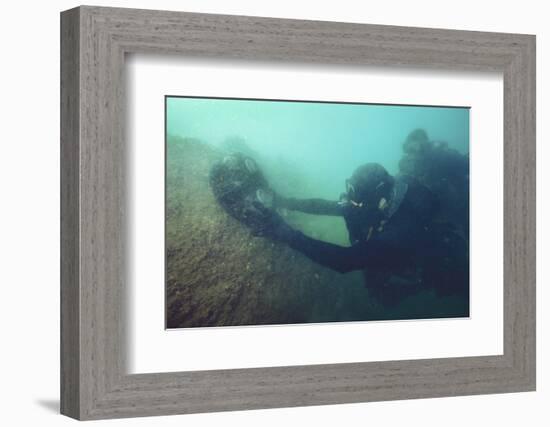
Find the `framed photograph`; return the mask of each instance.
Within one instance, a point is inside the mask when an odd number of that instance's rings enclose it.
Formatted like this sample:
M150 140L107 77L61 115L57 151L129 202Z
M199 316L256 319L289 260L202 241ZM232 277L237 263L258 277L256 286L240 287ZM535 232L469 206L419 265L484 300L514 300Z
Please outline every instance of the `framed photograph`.
M206 98L167 96L166 101L166 327L172 328L432 318L469 317L469 108L250 99ZM439 138L435 142L419 124L424 122Z
M535 36L477 32L82 6L61 13L61 256L61 412L81 420L327 404L535 390Z

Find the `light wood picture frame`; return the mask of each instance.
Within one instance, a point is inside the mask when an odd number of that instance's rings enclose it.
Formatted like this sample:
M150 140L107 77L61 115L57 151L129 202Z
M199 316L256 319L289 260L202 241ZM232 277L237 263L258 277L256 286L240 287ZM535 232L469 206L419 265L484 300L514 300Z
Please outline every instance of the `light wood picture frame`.
M535 390L535 36L525 35L386 26L82 6L61 13L61 413L83 420L374 401L526 391ZM356 66L365 65L502 72L504 85L504 260L503 355L489 356L185 372L142 374L126 374L125 288L127 275L125 209L126 188L124 62L127 53L175 54L184 56L268 60Z

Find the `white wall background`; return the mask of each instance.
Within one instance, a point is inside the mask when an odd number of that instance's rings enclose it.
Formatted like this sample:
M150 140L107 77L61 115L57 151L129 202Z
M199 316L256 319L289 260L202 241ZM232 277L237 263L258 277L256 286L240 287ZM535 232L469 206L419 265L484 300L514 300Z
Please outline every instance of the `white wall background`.
M49 2L10 2L3 5L1 30L2 60L0 67L0 198L0 266L2 343L0 389L2 407L0 418L2 425L68 425L72 420L58 415L59 349L59 11L76 6L78 2L57 0ZM542 120L550 115L547 77L550 73L550 32L544 2L529 0L518 2L460 0L456 3L426 0L381 2L361 2L349 0L334 2L306 1L200 0L114 1L93 2L99 5L310 19L537 34L538 76L538 219L550 216L547 183L550 174L543 161L550 160L548 145L542 144L549 139L549 125ZM546 426L549 422L550 376L547 362L550 339L546 325L550 321L547 284L550 271L543 265L549 254L548 225L542 220L538 220L538 392L526 393L298 408L108 421L110 425L131 426L159 425L216 426L238 426L314 424L318 426L354 425L461 426L473 424Z

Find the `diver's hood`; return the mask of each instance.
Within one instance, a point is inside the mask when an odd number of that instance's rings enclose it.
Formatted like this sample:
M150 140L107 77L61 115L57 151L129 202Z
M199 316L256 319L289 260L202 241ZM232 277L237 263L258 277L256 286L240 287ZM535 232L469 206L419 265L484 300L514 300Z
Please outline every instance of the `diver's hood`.
M376 202L369 205L363 202L358 204L348 199L348 194L345 195L346 203L352 203L346 211L345 219L349 234L349 238L352 245L360 241L368 241L374 233L378 233L383 232L384 226L399 210L407 194L409 186L406 179L399 175L394 178L389 195L382 196Z
M428 150L432 144L429 139L427 132L423 129L415 129L408 135L403 145L403 151L407 154L412 155L417 154L421 154Z
M351 177L346 182L346 189L348 194L349 200L356 204L371 206L372 205L376 206L382 197L389 198L392 190L394 179L382 166L376 163L367 163L356 169Z

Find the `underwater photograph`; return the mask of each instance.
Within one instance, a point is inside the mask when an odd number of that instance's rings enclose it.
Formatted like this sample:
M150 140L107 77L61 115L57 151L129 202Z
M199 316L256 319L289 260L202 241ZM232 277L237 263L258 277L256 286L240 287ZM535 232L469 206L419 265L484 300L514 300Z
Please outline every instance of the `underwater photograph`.
M166 329L185 328L470 317L469 209L470 205L469 176L470 111L469 107L404 105L311 101L165 96L165 287Z

